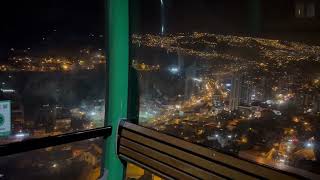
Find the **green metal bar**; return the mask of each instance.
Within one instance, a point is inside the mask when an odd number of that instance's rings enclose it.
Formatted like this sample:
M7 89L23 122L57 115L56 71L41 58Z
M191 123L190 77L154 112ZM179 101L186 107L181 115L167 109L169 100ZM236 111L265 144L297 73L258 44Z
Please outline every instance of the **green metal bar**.
M127 118L128 83L129 61L129 13L128 0L107 0L108 24L107 30L108 32L108 63L109 70L108 87L108 110L106 124L112 126L112 134L106 139L105 148L104 166L108 174L106 178L109 180L119 180L124 179L124 165L119 159L116 152L117 130L120 119Z

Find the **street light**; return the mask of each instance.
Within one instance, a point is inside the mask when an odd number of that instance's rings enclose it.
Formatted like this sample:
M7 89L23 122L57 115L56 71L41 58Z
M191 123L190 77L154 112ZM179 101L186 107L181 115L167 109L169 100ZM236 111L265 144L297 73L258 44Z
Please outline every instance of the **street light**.
M313 143L308 142L307 144L306 142L306 146L309 148L312 148L313 147Z
M176 74L181 70L177 67L170 67L169 69L169 73L170 71L172 74Z
M200 78L193 78L193 80L198 82L202 82L202 79Z

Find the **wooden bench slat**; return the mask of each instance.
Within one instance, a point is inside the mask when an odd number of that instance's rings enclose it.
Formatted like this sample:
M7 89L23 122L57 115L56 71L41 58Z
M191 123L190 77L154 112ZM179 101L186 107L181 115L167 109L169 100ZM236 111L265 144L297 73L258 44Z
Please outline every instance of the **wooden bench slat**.
M175 148L168 145L163 144L154 140L150 139L126 130L123 130L122 134L123 136L124 137L136 142L140 142L145 144L146 146L151 147L158 149L158 150L176 157L179 159L184 159L191 164L191 163L201 167L208 170L209 171L213 171L218 174L220 174L233 179L255 179L254 177L244 174L238 171L232 169L212 162L202 158L183 151ZM120 141L120 145L122 141L122 139L121 138Z
M160 162L147 157L144 155L136 152L132 150L122 146L119 147L119 152L124 155L134 159L142 163L146 164L152 168L160 171L176 179L196 180L197 178L194 177L182 172L175 169Z
M161 153L152 149L129 140L123 137L120 141L120 145L134 150L138 152L144 152L146 156L148 156L151 158L166 164L170 166L173 166L181 171L191 174L202 179L226 179L211 173L209 171L205 171L199 168L192 165L179 160L176 158L174 158L163 153Z
M192 154L206 157L206 159L211 160L215 162L219 162L224 165L230 169L235 168L240 172L243 171L255 175L259 176L266 179L279 179L284 180L295 179L299 179L300 177L291 173L283 172L280 170L276 170L270 167L268 167L244 160L210 149L185 141L175 137L171 136L140 126L130 123L126 122L122 124L123 128L121 133L127 130L134 132L133 134L139 134L143 135L142 137L155 140L162 144L164 142L177 148L175 149L182 149L188 152L192 152ZM128 137L124 134L119 134L122 136ZM138 143L141 140L137 139Z

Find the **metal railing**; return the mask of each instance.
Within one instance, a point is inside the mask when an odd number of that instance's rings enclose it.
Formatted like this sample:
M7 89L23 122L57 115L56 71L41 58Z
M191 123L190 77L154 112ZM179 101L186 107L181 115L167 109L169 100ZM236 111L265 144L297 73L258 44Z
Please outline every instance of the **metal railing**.
M2 156L6 156L29 151L55 146L74 142L100 137L107 137L111 135L111 132L112 128L108 126L106 127L98 128L94 129L74 132L59 135L40 138L29 139L18 142L9 143L9 144L0 145L0 157Z

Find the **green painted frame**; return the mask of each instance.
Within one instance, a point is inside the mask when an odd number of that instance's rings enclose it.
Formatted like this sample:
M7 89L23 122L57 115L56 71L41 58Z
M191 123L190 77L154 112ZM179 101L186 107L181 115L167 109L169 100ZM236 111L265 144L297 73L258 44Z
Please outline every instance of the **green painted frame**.
M127 118L128 90L129 59L129 0L106 0L107 19L106 26L107 34L107 40L108 70L108 97L106 118L105 125L108 126L112 126L112 134L105 140L104 153L105 151L103 166L106 171L105 178L109 180L117 180L124 179L125 165L120 160L117 155L116 148L117 150L117 133L118 125L121 119Z

